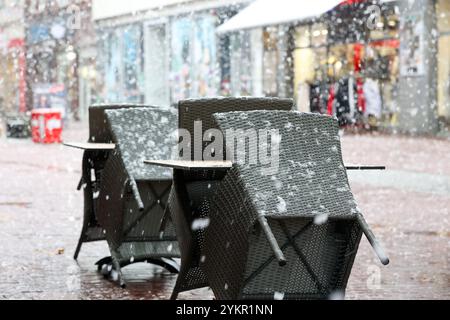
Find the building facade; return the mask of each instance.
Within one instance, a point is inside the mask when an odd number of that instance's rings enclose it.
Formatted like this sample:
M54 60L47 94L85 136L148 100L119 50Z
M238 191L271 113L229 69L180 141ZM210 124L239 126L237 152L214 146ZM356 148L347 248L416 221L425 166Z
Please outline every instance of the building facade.
M91 0L85 0L70 1L66 0L52 1L44 0L26 0L25 11L26 26L25 39L27 54L26 64L27 94L27 109L46 108L53 108L60 109L66 119L72 118L76 120L80 119L80 71L91 64L90 60L95 59L95 54L90 55L85 53L95 49L95 43L91 40L94 36L91 20Z
M124 102L143 103L167 106L181 99L192 97L199 97L223 95L229 95L231 91L231 77L242 70L235 65L241 61L231 62L230 45L238 45L231 41L229 35L219 37L215 31L218 26L239 10L246 1L179 1L166 1L163 6L153 2L144 4L137 0L131 7L134 11L130 12L130 7L118 8L109 14L102 9L107 5L102 1L94 1L94 17L98 34L99 58L97 62L98 73L103 75L100 92L103 102ZM246 78L246 83L238 86L250 96L250 74L238 78ZM236 85L233 90L238 90Z
M439 36L438 41L438 54L437 58L438 68L438 78L437 82L438 94L438 115L441 123L441 127L445 127L450 128L450 1L439 0L436 5L436 16Z
M25 56L25 49L24 8L24 0L4 0L0 2L0 112L7 113L17 113L26 111L26 102L25 98L26 94L25 69L26 65Z
M133 0L122 8L115 6L106 10L106 0L95 0L94 5L94 18L98 36L97 78L99 95L98 102L127 102L170 105L181 99L211 96L275 96L296 98L299 110L326 113L339 116L343 125L356 124L404 132L423 133L436 133L449 122L449 21L450 17L448 0L415 0L343 1L334 9L322 15L305 20L236 31L227 33L218 33L217 28L231 17L238 13L252 1L171 0L159 3ZM378 16L373 17L373 4L379 9Z
M349 98L356 108L368 114L372 112L376 117L379 125L393 131L417 133L435 133L445 128L449 118L448 71L449 61L448 24L450 20L449 5L448 1L436 0L415 1L392 1L378 2L381 16L373 21L367 21L370 13L362 9L368 4L359 4L344 5L319 19L305 24L298 25L295 30L295 95L299 104L306 110L328 112L330 108L330 95L340 95L340 88L347 92L350 78L355 93ZM356 25L351 21L363 21L363 24ZM356 12L348 17L345 12ZM354 14L361 14L353 20Z

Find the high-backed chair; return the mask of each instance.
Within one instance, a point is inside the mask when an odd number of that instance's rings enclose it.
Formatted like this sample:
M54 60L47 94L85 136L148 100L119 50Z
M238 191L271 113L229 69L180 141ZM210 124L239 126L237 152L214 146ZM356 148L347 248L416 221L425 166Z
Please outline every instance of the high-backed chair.
M352 194L342 158L338 123L336 119L322 115L277 111L256 111L214 114L217 125L224 133L231 129L252 130L259 133L263 130L278 130L278 135L272 143L279 143L279 153L271 155L278 158L278 169L268 175L262 164L241 163L235 159L233 166L220 183L209 203L208 215L210 220L209 226L205 230L203 257L201 267L217 299L326 299L336 292L344 293L362 235L366 235L383 264L388 264L389 260L368 226ZM258 146L250 145L247 151L258 152ZM227 148L233 147L235 141L227 140Z
M78 187L84 189L84 218L82 231L74 257L76 260L83 242L107 240L111 251L111 257L103 258L96 263L105 276L117 271L120 285L126 285L121 273L121 268L132 263L147 262L165 267L170 272L177 273L180 266L172 259L180 256L178 246L172 225L167 225L164 235L160 234L160 227L172 181L172 171L158 167L145 166L141 160L153 157L169 159L176 139L171 139L176 127L177 117L175 112L156 107L125 104L127 105L95 105L89 109L89 143L64 143L69 146L85 150L82 165L82 178Z
M82 228L78 243L74 255L74 259L77 260L83 243L106 240L103 229L98 222L95 211L94 196L98 192L100 183L101 175L106 161L114 147L108 147L107 144L112 144L112 134L106 120L105 110L126 109L147 106L140 106L125 104L118 104L114 105L94 105L89 108L89 138L85 148L82 146L84 150L82 165L82 176L77 190L83 189L84 197L84 215ZM96 145L91 147L88 146L94 144Z
M98 196L97 218L105 233L112 257L113 268L117 273L121 286L126 285L121 272L121 267L132 263L145 261L162 266L173 272L178 272L177 265L171 258L179 257L179 251L173 226L168 225L163 235L160 234L160 223L163 216L172 182L172 171L156 166L149 166L142 163L146 159L170 159L176 144L176 139L174 135L176 123L176 114L169 110L158 110L151 108L136 108L131 109L105 110L106 116L112 137L112 142L117 146L107 159L101 175L102 179Z
M175 226L181 252L181 269L172 296L175 300L180 292L186 291L208 286L208 281L199 265L202 260L202 251L205 222L207 225L209 200L227 172L223 170L193 170L189 171L175 169L173 185L169 200L168 208ZM184 129L191 134L191 155L182 154L183 159L194 160L204 160L195 158L195 152L203 154L208 143L202 139L205 133L210 129L217 128L212 115L219 112L262 110L293 110L294 106L293 101L289 99L269 98L219 98L215 99L188 100L179 102L179 128ZM201 122L201 130L196 129L194 124L199 121ZM223 155L223 150L214 150L218 155Z

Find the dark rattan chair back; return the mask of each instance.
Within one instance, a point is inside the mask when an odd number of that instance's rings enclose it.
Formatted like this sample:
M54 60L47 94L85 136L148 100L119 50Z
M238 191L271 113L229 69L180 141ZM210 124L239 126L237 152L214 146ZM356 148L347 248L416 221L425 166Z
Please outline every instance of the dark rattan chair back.
M232 97L230 98L195 99L180 101L178 106L179 110L179 128L187 130L191 135L191 142L197 142L194 138L200 139L194 136L195 130L195 122L200 121L202 126L201 137L203 139L205 132L211 129L218 129L212 115L218 113L234 111L272 110L280 110L291 111L294 107L293 99L269 98L256 98L246 97L236 98ZM200 147L194 144L191 150L191 160L204 160L194 158L195 149ZM201 154L203 154L204 149L209 142L201 141Z
M116 151L120 153L127 171L131 179L138 180L150 180L154 181L172 179L172 170L156 166L145 165L143 160L170 160L176 146L176 131L177 115L173 109L169 109L165 110L152 108L134 108L130 109L106 110L106 114L113 137L113 142L116 143Z
M116 148L109 156L101 173L99 191L96 197L96 212L99 223L105 231L105 236L110 248L113 267L118 273L121 285L125 284L121 272L121 267L133 263L145 261L163 266L176 273L175 263L167 258L179 257L179 251L173 226L169 225L163 237L159 234L160 222L163 216L172 182L172 174L171 170L155 166L144 165L144 159L170 159L176 142L175 130L177 121L176 113L172 110L163 110L150 107L138 108L119 108L109 109L104 111L109 129L111 142L115 144Z
M77 259L83 243L97 241L105 240L105 236L103 230L98 221L96 215L95 195L99 192L101 174L104 168L106 161L110 155L110 151L93 150L89 150L84 152L82 163L82 177L79 186L80 190L83 186L84 198L84 218L82 230L78 244L73 259ZM150 106L139 106L127 104L108 105L105 104L101 105L94 105L89 108L89 142L94 143L112 143L112 133L107 121L105 111L107 110L126 109L140 107L144 107L153 108Z
M214 116L223 133L229 129L260 130L279 130L279 136L271 143L280 143L278 171L266 175L263 166L236 163L226 176L211 202L210 223L205 235L205 262L203 268L217 299L325 299L336 293L344 293L363 230L361 223L362 216L352 195L342 159L338 124L335 119L319 115L294 112L272 112L257 111L245 113L222 113ZM286 266L280 266L259 220L261 216L265 218L287 262ZM250 151L257 152L257 146L250 146ZM227 147L234 143L227 140Z
M108 143L112 142L112 134L108 125L105 112L107 110L125 109L134 108L156 108L151 106L128 104L94 104L89 109L89 142L96 143Z
M204 234L203 229L190 230L196 221L201 223L207 221L209 204L209 200L224 176L224 172L212 170L200 170L187 172L174 170L174 186L169 204L169 208L179 237L180 248L182 256L181 270L172 298L176 298L179 292L191 290L209 285L199 265L201 260ZM261 110L293 110L294 104L291 99L265 98L216 98L212 99L188 100L179 102L179 128L187 130L191 135L191 155L187 160L204 160L195 158L195 148L200 146L201 155L208 143L202 139L206 131L213 129L218 129L212 116L214 113L221 112ZM201 121L201 131L197 133L194 126L196 121ZM200 133L200 137L194 135ZM223 160L222 158L216 160Z

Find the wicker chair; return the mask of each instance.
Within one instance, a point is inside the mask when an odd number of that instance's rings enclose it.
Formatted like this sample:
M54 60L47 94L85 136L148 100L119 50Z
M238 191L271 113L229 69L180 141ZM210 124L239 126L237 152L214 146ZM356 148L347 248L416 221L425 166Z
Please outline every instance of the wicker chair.
M200 267L200 262L202 261L203 229L199 228L192 228L195 222L208 216L209 200L225 175L227 171L215 170L196 170L188 172L174 169L174 180L168 206L171 218L175 225L181 253L181 269L171 299L176 299L180 292L187 291L208 286L208 281ZM235 111L268 110L293 110L293 101L289 99L267 98L219 98L215 99L187 100L179 102L179 128L186 129L192 136L190 141L195 141L194 132L194 121L202 121L202 136L208 129L217 128L212 117L212 113ZM191 159L194 160L195 145L191 151ZM201 153L207 145L205 144L201 147Z
M278 129L281 138L278 173L271 175L262 174L261 165L235 164L222 181L209 205L210 226L206 229L204 244L204 262L201 266L217 299L325 299L337 292L344 293L363 231L367 236L383 264L390 263L364 219L351 192L346 171L342 159L337 120L325 116L292 112L257 112L227 113L213 115L223 132L229 129ZM282 252L281 258L276 249L278 245ZM271 243L271 235L276 239L276 244ZM287 263L280 266L280 259ZM227 141L228 147L234 142Z
M105 229L105 236L110 249L113 267L117 274L121 286L126 285L121 272L121 267L133 263L146 261L150 263L159 265L174 273L178 272L178 265L171 259L180 257L179 249L173 225L167 225L164 234L160 234L160 224L163 217L172 183L172 174L171 170L153 166L148 166L143 163L143 159L170 159L176 144L175 130L176 116L172 110L159 110L148 108L136 108L133 109L105 110L106 116L112 135L112 140L116 145L116 149L107 159L102 175L96 210L99 223Z
M172 181L172 174L169 170L144 165L141 160L148 157L170 158L176 139L171 139L175 129L176 117L173 111L149 106L135 105L102 105L90 107L90 137L88 143L64 143L68 146L84 149L82 178L78 187L83 186L85 203L83 228L74 258L77 259L82 243L100 240L107 240L112 255L97 262L98 267L106 277L116 273L121 286L126 286L122 276L121 268L132 263L147 262L161 266L173 273L178 273L179 267L173 258L179 258L179 250L173 226L168 225L163 236L159 231Z
M103 229L98 222L95 212L94 200L94 196L98 191L100 183L100 178L106 161L111 151L109 150L94 149L84 151L82 163L82 176L77 190L83 188L84 196L84 216L81 234L74 254L74 259L77 260L83 243L106 240ZM89 108L89 143L112 143L112 134L107 124L105 110L110 110L137 107L134 105L94 105ZM107 259L101 260L106 261Z

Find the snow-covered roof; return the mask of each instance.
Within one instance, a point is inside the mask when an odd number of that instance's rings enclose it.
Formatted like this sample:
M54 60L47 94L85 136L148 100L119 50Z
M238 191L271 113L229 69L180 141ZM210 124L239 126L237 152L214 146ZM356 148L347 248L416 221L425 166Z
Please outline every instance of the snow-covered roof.
M127 1L119 0L114 1L108 0L93 0L92 15L93 13L93 20L99 20L106 19L118 16L121 16L143 11L155 9L188 2L192 2L192 0L125 0Z
M240 30L262 27L274 25L291 23L317 17L331 10L340 4L346 2L342 0L267 0L257 0L219 27L217 31L220 33L230 32ZM392 2L396 0L380 0L380 2Z
M294 1L290 0L257 0L228 21L218 28L218 32L229 32L239 30L266 26L287 23L302 20L319 16L335 7L343 1L339 0L298 0Z

